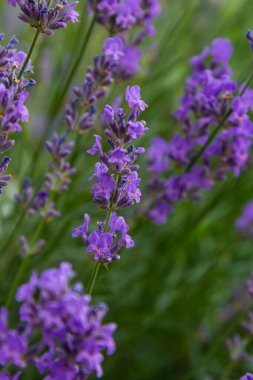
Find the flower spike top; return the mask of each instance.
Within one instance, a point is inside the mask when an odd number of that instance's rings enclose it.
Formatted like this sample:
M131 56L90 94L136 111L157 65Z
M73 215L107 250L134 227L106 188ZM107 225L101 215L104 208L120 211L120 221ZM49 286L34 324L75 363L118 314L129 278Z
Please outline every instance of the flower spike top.
M53 34L54 30L61 28L66 28L68 20L74 23L78 21L78 12L73 9L79 3L76 1L69 2L68 0L55 0L51 1L41 0L36 1L34 0L7 0L7 2L14 6L18 5L20 9L21 13L19 14L19 18L26 23L35 28L40 32L49 35Z

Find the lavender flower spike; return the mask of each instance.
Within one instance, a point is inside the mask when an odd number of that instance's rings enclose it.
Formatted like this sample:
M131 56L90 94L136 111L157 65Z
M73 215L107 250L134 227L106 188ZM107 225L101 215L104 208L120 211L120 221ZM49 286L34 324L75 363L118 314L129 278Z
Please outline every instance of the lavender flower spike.
M92 196L93 202L102 208L108 210L108 214L107 221L97 221L98 229L87 234L90 218L86 213L84 216L84 223L80 226L73 230L72 235L75 238L81 236L88 252L92 253L94 260L106 266L110 263L116 261L120 258L119 252L123 247L130 248L134 247L134 240L128 235L129 227L122 216L118 216L116 212L118 209L129 207L135 203L139 203L141 198L141 191L139 187L141 180L138 175L138 171L139 167L136 163L138 156L144 152L144 148L140 147L136 148L133 144L135 140L144 135L148 129L145 122L138 120L140 113L147 107L146 103L142 100L139 86L135 86L126 88L126 97L130 110L128 117L121 108L115 111L111 106L106 105L102 117L106 126L105 132L109 149L106 153L103 149L102 142L102 136L95 135L95 143L87 152L92 155L97 155L100 161L95 164L94 174L90 177L90 181L95 178L96 182L92 187Z
M49 35L53 34L54 30L61 28L66 28L68 20L74 23L78 21L78 12L73 9L77 4L77 1L68 2L67 0L52 0L49 6L47 0L7 0L7 2L14 6L18 5L20 9L21 13L19 14L19 18L26 23L35 28L40 32Z
M72 286L70 282L75 276L71 264L63 262L56 268L46 270L39 276L35 271L31 276L29 282L23 285L18 289L16 297L21 304L19 311L20 320L22 327L19 331L9 330L7 324L8 315L6 309L0 309L0 334L1 338L0 355L0 365L11 365L15 367L16 373L14 377L10 377L8 373L1 373L3 379L10 379L17 380L27 366L33 366L44 379L51 380L59 379L78 380L85 380L90 375L95 372L99 378L103 373L101 364L104 358L104 350L109 356L115 352L115 343L113 339L113 334L116 328L114 323L103 325L102 321L107 312L107 307L103 304L94 307L90 305L90 296L84 294L81 283L77 283Z

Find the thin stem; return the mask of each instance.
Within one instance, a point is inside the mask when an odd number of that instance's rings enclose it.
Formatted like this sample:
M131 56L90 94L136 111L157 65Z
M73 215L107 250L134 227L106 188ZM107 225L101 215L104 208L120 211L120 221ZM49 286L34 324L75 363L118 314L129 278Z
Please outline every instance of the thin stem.
M20 79L22 75L25 70L30 59L34 50L36 43L41 32L37 29L36 33L32 42L31 46L24 62L19 73L17 78Z
M232 112L231 108L225 115L221 121L218 125L213 131L206 142L200 149L190 162L187 167L185 171L188 172L190 171L195 164L203 154L208 146L210 145L226 121L229 116Z
M14 280L8 293L6 301L5 306L7 309L10 308L10 307L15 296L16 290L22 280L29 263L29 259L30 257L28 254L23 260L20 266L17 274Z
M89 283L87 289L87 293L91 295L93 291L94 287L98 274L101 264L99 261L96 261L93 268L89 281ZM109 223L112 211L111 207L107 212L105 226L104 232L108 232L109 227Z
M87 292L90 296L92 294L94 287L98 274L99 270L101 265L99 261L96 261L94 264L93 268L89 282L87 290Z
M67 91L80 64L87 47L92 32L95 25L96 19L96 13L95 13L90 23L89 27L85 36L80 50L74 62L71 70L68 76L62 91L60 95L56 100L56 103L52 101L52 106L50 111L49 112L49 120L51 121L57 113L65 97Z

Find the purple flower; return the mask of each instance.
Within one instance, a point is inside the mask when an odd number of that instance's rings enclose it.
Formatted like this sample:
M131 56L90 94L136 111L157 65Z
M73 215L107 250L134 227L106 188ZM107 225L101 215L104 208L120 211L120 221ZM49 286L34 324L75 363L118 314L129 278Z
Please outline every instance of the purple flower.
M124 165L130 162L131 162L131 158L128 155L128 151L125 149L118 147L109 152L109 163L114 163L117 168L117 170L121 170Z
M7 0L10 4L14 6L19 5L20 11L19 18L26 23L35 28L42 33L49 35L53 34L54 30L61 28L65 28L67 26L67 22L70 21L74 23L78 21L78 12L73 9L77 4L77 1L68 2L64 0L57 0L51 5L48 4L47 0L39 0L38 2L27 0Z
M140 69L140 60L142 55L140 50L137 47L129 45L124 46L124 47L122 56L120 57L119 64L116 70L115 71L116 76L122 78L129 78L136 74Z
M94 259L102 262L107 263L111 261L111 255L110 246L111 246L113 242L113 238L111 234L107 233L103 233L102 231L94 231L89 234L88 241L87 252L91 252L94 253Z
M115 62L119 61L120 58L124 56L124 47L122 39L119 37L114 37L110 38L107 38L104 43L103 48L103 52L106 57L112 58Z
M239 379L241 380L253 380L253 374L248 373L244 375L244 376Z
M22 131L21 122L28 121L29 114L25 104L28 97L27 87L28 88L36 82L31 79L26 79L26 75L31 69L30 64L29 63L21 78L17 79L18 75L26 56L26 54L15 49L15 47L18 43L18 41L14 35L6 46L2 46L4 35L0 34L0 104L0 154L3 153L12 148L15 142L13 139L9 139L9 136L14 133ZM7 175L2 175L8 165L9 161L9 158L4 158L0 166L0 192L2 191L2 187L6 186L11 177Z
M117 185L114 179L110 175L106 173L103 173L97 176L97 178L98 182L92 186L92 193L93 201L96 202L104 204L108 205L113 191L117 188Z
M141 101L140 87L136 85L131 87L129 86L127 87L126 92L126 99L130 108L133 110L138 110L139 108L142 112L143 111L148 107L146 103L142 100Z
M17 293L17 300L22 303L19 310L22 327L22 331L19 336L15 331L7 329L7 312L3 308L0 313L0 332L2 344L0 349L1 353L1 364L11 363L19 368L23 368L27 365L33 365L45 379L55 379L60 377L70 380L80 379L84 380L95 371L99 377L103 374L101 364L104 358L102 353L105 349L110 356L115 350L115 344L112 336L116 328L115 324L102 325L102 321L107 311L106 306L101 304L95 307L90 306L90 296L82 294L82 288L79 283L72 287L70 283L75 274L70 263L61 263L60 267L46 270L39 276L34 271L28 283L21 286ZM18 379L19 372L14 379Z
M0 335L1 339L0 352L0 365L3 366L10 364L10 363L19 368L25 368L25 362L23 357L25 353L26 349L26 340L18 334L18 332L14 330L9 330L7 325L8 313L6 309L2 308L0 311Z
M139 35L143 36L150 34L151 28L153 32L153 20L160 12L159 0L134 0L125 0L121 1L117 0L88 0L88 10L96 12L97 21L106 27L108 30L116 32L125 32L131 29L135 26L141 26L141 32L136 36L136 40L140 39Z
M150 183L151 195L151 213L157 221L157 215L161 208L161 204L168 203L167 210L171 212L172 204L186 198L191 199L199 199L203 189L209 190L216 182L226 179L229 173L238 176L246 166L248 162L253 139L253 124L250 119L249 114L252 108L253 92L249 89L239 96L241 89L231 78L232 71L228 63L233 51L231 43L227 39L217 38L197 56L193 57L190 61L192 68L192 73L186 81L184 95L180 100L180 105L173 115L175 120L179 126L181 132L173 134L169 141L165 141L159 138L153 140L149 153L149 167L153 177ZM164 213L160 220L164 220ZM205 149L201 152L203 145Z
M110 217L106 232L105 229L105 221L101 222L98 222L98 230L93 231L89 234L87 233L86 224L85 227L85 239L83 239L84 243L85 243L87 252L92 253L94 260L106 265L112 262L116 261L120 259L119 251L124 247L128 249L134 247L134 241L128 233L129 227L122 216L118 216L114 211L110 216ZM79 232L80 226L75 231L79 234L71 237L82 236Z
M80 226L76 228L72 231L72 237L75 238L79 236L81 236L84 242L86 241L87 237L88 226L90 221L90 218L88 214L84 214L84 223Z
M73 230L72 237L82 236L88 252L92 253L95 260L106 266L110 263L120 259L119 252L123 247L129 248L133 247L134 243L132 239L128 234L129 227L126 223L123 217L117 215L115 211L121 208L125 208L140 202L141 194L139 187L141 180L138 176L138 172L139 166L135 164L138 156L144 153L145 149L141 147L136 148L131 143L145 134L148 129L144 121L137 121L141 109L145 109L146 105L140 96L140 88L135 85L132 89L128 88L126 93L132 108L128 117L122 108L118 108L114 110L111 106L106 105L102 117L105 124L105 128L104 132L106 136L109 149L107 152L102 149L102 137L95 134L95 143L92 148L88 150L89 154L98 155L99 161L95 165L95 170L93 175L89 179L96 178L96 182L92 187L92 201L102 208L108 210L107 221L98 222L98 230L87 233L89 217L85 214L85 223Z

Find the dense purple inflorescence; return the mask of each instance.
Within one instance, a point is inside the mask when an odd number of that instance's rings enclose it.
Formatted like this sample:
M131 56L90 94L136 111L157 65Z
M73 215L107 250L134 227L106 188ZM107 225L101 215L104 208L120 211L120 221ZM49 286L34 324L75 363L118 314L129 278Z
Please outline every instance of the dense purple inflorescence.
M29 365L34 366L45 380L61 379L76 380L84 380L95 371L98 377L102 376L103 351L107 350L108 355L114 354L115 344L112 336L116 328L115 324L102 325L102 321L107 311L106 305L99 305L95 307L90 306L90 296L82 294L82 287L80 282L71 287L70 282L75 275L70 263L62 263L59 268L46 270L39 276L34 272L28 282L20 287L17 292L17 300L22 303L19 310L22 327L17 331L9 329L7 325L7 312L3 307L0 312L0 335L1 339L0 356L0 366L11 364L17 369L17 373L13 379L17 379L24 368ZM10 379L6 373L3 378Z
M95 134L95 143L88 153L92 155L98 155L99 160L96 164L94 174L90 179L96 178L96 182L92 187L92 194L93 202L103 208L108 210L108 217L106 221L98 222L98 230L87 234L90 218L86 213L84 216L84 223L73 231L72 236L74 237L81 236L84 242L87 247L87 251L93 253L94 259L106 265L111 262L119 259L119 252L122 247L130 248L135 244L127 233L129 228L123 217L117 215L116 210L127 207L140 202L141 193L139 186L141 180L138 176L138 170L139 166L135 163L139 155L145 151L142 147L134 148L133 141L144 135L147 130L146 125L144 121L138 121L138 116L147 106L141 98L140 90L139 86L127 87L126 94L126 99L131 110L130 114L127 117L122 108L115 110L109 105L105 106L103 118L105 124L107 127L104 132L107 138L107 142L111 149L105 153L102 146L102 137Z
M126 31L133 28L133 26L141 26L143 30L138 36L139 39L141 35L153 35L155 32L153 25L153 20L161 12L159 1L157 0L109 0L89 0L88 2L89 10L96 12L97 21L106 27L110 32L117 33Z
M187 80L185 86L185 93L181 100L180 106L173 115L180 129L180 133L173 134L169 142L159 137L154 139L149 150L149 167L154 177L150 184L150 188L153 194L154 202L150 215L155 223L165 223L167 215L172 211L172 204L186 198L198 199L201 190L211 188L215 182L222 180L230 173L236 176L240 174L247 163L249 155L249 150L252 144L253 124L249 117L249 112L252 108L253 91L248 89L244 92L231 78L231 70L228 61L232 53L232 47L229 40L218 38L202 51L200 55L193 57L190 62L193 70L192 74ZM200 149L204 149L199 156Z
M78 21L78 12L73 9L79 3L76 1L69 2L68 0L54 0L49 2L46 0L7 0L7 4L8 3L14 6L19 5L20 11L19 18L26 23L35 28L40 32L50 35L57 29L66 27L69 20L74 23Z
M34 80L26 78L27 72L31 71L31 67L28 65L22 76L19 78L19 73L26 57L25 53L14 48L18 43L18 41L14 35L6 46L1 45L4 38L4 34L0 34L0 155L11 149L15 142L11 137L15 132L19 132L22 130L21 123L28 120L29 114L25 104L28 97L28 93L27 88L35 84ZM2 174L7 168L9 161L8 157L5 157L0 164L0 192L7 183L11 176Z

